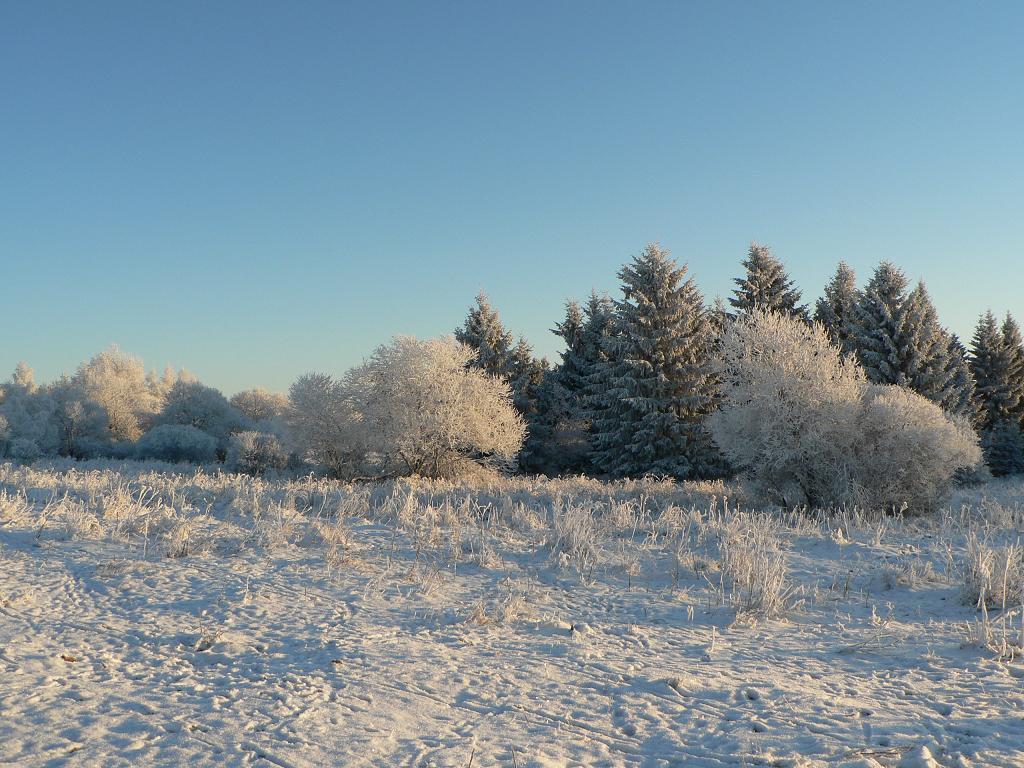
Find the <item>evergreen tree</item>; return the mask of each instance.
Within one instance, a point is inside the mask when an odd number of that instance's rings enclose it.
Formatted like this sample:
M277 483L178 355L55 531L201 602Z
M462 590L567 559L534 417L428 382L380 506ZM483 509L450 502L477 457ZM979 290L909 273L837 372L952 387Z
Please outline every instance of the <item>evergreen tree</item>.
M875 383L897 384L900 374L900 354L898 338L900 331L901 313L906 296L906 279L901 271L889 262L882 262L877 268L855 307L849 322L848 336L855 349L859 360L869 380Z
M856 286L856 277L854 272L846 263L841 261L838 266L835 274L826 286L822 297L817 300L814 316L814 320L823 326L834 344L847 353L852 352L855 347L850 336L850 320L861 295Z
M591 462L593 421L596 405L591 399L591 393L603 389L597 369L606 358L604 350L606 338L612 333L614 308L609 297L593 292L583 307L573 301L566 303L566 317L551 330L566 343L558 369L546 379L542 394L546 406L552 410L549 420L552 425L552 435L545 457L550 474L582 473L589 474L595 470Z
M1024 474L1024 435L1019 424L1012 421L1002 421L981 433L981 446L985 457L985 461L993 475L1000 476Z
M798 317L804 320L808 319L807 307L798 305L801 294L787 274L782 263L774 257L768 247L753 242L750 247L748 257L742 263L746 271L746 276L733 280L738 286L729 302L740 313L756 307Z
M882 262L852 313L848 327L848 339L855 349L869 379L874 383L899 385L913 390L944 408L947 412L973 420L975 412L972 400L974 386L960 342L941 326L936 309L923 283L919 282L909 294L905 293L906 281L902 273L890 263Z
M551 330L564 341L565 349L560 353L561 361L557 373L558 382L569 393L577 393L583 390L588 372L588 366L583 347L584 315L577 301L567 301L565 318Z
M974 377L982 431L987 432L1004 422L1013 422L1020 407L1021 393L1014 390L1013 380L1014 364L1014 353L1008 346L992 312L988 311L980 318L973 337L970 355L970 366Z
M967 351L957 336L947 332L947 361L948 383L941 405L948 413L965 418L972 424L978 423L979 414L975 394L975 382L969 366Z
M608 360L597 367L590 399L595 406L594 461L600 469L612 476L665 475L683 478L710 474L717 457L703 424L715 401L714 381L709 365L714 343L713 328L702 298L692 279L686 279L686 270L670 259L667 252L652 244L619 271L624 299L615 303L617 334L605 338Z
M497 312L491 307L489 299L484 292L480 292L476 298L476 303L469 311L462 328L455 330L455 338L476 351L475 365L492 376L503 377L507 375L513 340L512 334L505 329Z
M1003 343L1006 348L1010 361L1008 384L1017 401L1017 406L1011 413L1011 417L1015 417L1017 423L1024 427L1024 342L1019 326L1011 314L1007 313L1001 329Z
M534 358L532 349L522 336L509 356L508 377L513 396L513 405L526 421L528 432L518 459L520 466L525 471L538 472L543 470L545 451L554 430L553 421L557 413L550 386L545 382L552 377L547 361Z
M939 324L937 312L923 283L919 282L906 298L899 312L900 320L896 339L897 353L897 384L910 388L938 404L942 404L946 398L952 375L948 359L949 349L949 336Z

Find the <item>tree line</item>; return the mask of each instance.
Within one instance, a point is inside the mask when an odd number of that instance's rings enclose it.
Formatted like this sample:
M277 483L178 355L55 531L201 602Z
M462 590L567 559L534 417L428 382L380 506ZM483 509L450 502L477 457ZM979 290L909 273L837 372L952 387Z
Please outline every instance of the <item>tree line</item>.
M619 477L658 473L679 478L714 477L730 469L703 426L718 406L721 392L713 369L720 356L720 335L728 323L757 309L821 326L831 344L861 367L868 383L904 387L938 405L950 416L965 421L979 433L988 467L997 475L1024 473L1024 344L1019 326L1008 312L1000 323L990 310L980 317L969 349L943 325L923 281L911 287L902 271L888 261L880 263L864 287L859 289L853 269L841 262L811 311L783 265L766 246L753 243L727 304L720 300L709 306L686 271L656 245L650 245L619 272L620 295L593 294L583 303L568 301L563 319L552 329L566 344L557 367L534 359L524 339L515 344L484 293L478 296L456 338L477 351L476 365L509 381L517 407L530 427L519 463L529 472L600 474Z
M617 295L593 293L583 302L567 301L564 317L551 329L565 344L556 365L536 357L526 339L515 340L484 293L480 294L453 338L422 341L400 336L340 378L310 373L296 380L287 396L254 389L227 398L183 371L147 372L139 359L111 347L51 384L37 385L29 367L21 363L0 392L0 455L23 461L45 456L137 458L200 462L220 461L241 472L318 465L344 477L380 477L413 474L455 476L482 465L542 474L587 474L613 478L655 475L681 479L721 477L751 467L721 429L722 413L737 408L736 393L766 391L731 387L739 366L766 380L799 381L804 367L820 359L821 374L836 379L839 365L853 365L867 385L897 387L933 404L944 417L979 438L988 470L998 475L1024 472L1024 341L1014 317L982 314L968 348L943 325L923 282L911 286L897 266L883 261L861 289L852 270L841 262L812 310L771 249L752 243L729 301L708 304L687 269L652 243L620 269ZM785 359L772 354L773 338L751 336L751 317L783 318L773 332L802 338ZM870 408L903 397L886 390L858 390L859 416L836 407L820 417L868 420ZM751 358L728 356L729 338L744 327ZM803 390L781 387L758 417L778 412L778 400ZM919 405L903 403L901 413L916 413L914 425L929 421ZM773 374L753 360L773 359Z

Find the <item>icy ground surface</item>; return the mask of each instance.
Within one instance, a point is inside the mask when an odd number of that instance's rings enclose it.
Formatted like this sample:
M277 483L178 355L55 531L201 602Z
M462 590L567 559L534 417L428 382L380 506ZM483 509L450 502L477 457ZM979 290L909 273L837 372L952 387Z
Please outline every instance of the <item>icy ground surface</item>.
M620 488L614 500L594 483L517 484L483 497L398 485L372 493L318 482L285 484L140 469L22 469L6 466L0 477L0 764L35 766L562 766L681 765L1020 766L1024 762L1024 665L965 642L965 625L980 614L961 597L963 542L936 522L871 525L781 522L772 530L785 555L791 592L782 616L748 617L720 587L714 539L730 519L697 491L687 491L691 512L665 507L674 492L663 484ZM556 536L552 520L573 501L591 504L595 526ZM1003 485L998 502L981 501L990 522L995 508L1005 529L1019 521L1021 487ZM665 514L678 524L658 528Z

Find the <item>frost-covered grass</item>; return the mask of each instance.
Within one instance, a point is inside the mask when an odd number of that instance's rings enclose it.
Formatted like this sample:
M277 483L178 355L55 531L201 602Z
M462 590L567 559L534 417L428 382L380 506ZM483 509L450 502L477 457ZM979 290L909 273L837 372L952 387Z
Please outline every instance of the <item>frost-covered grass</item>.
M30 467L0 464L0 729L3 758L18 764L273 765L788 765L1017 765L1024 749L1024 669L1016 662L1024 636L1020 529L1024 515L1024 482L1005 480L959 491L936 516L903 519L854 510L788 511L765 507L726 484L481 477L465 483L411 480L353 486L315 477L264 479L165 464L41 462Z

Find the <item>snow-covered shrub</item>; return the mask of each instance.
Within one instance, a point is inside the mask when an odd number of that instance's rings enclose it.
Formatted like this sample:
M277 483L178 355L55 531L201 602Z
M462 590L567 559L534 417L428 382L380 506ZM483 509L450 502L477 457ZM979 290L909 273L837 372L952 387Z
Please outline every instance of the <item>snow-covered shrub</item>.
M22 438L15 438L10 444L8 451L9 457L16 460L27 462L31 462L39 458L42 454L38 443L30 439Z
M231 435L227 452L226 465L229 470L250 474L260 474L268 470L285 468L288 462L288 454L276 436L263 432L247 431Z
M136 444L136 457L142 459L153 459L175 463L187 462L196 463L212 462L216 457L217 440L194 426L179 424L164 424L155 427L141 437Z
M727 325L721 341L719 376L723 402L708 422L715 440L731 464L742 471L766 500L788 507L799 505L828 506L848 497L853 478L850 467L849 434L865 379L857 365L831 344L823 328L777 314L752 309Z
M1016 423L1009 421L1002 421L982 433L982 446L986 463L994 476L1001 476L1019 474L1024 474L1024 433Z
M339 382L319 373L303 377L292 386L289 423L292 434L314 458L345 472L363 471L378 476L422 475L433 477L454 477L479 466L511 468L526 436L524 423L512 404L508 384L469 365L475 352L450 337L423 341L410 337L396 337L391 344L379 347L367 363L349 371Z
M940 408L919 395L896 386L869 385L857 364L831 344L823 328L761 310L738 317L724 330L720 368L722 407L709 421L716 441L732 464L740 469L760 494L784 506L863 506L890 511L905 507L914 511L931 511L949 492L956 470L975 466L981 457L975 433L965 422L948 418Z
M230 434L246 426L244 417L230 404L220 391L196 381L178 380L168 393L165 406L155 419L156 425L187 425L202 431L214 438L219 450L226 450Z
M900 508L905 503L910 510L927 511L936 509L949 494L956 470L974 467L981 459L977 435L965 421L948 417L941 407L911 390L891 385L874 385L866 388L861 397L852 431L856 479L855 492L849 501L860 507L873 507L888 510Z

